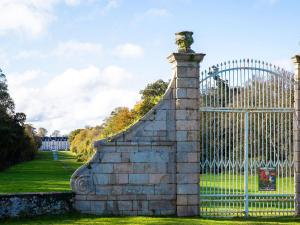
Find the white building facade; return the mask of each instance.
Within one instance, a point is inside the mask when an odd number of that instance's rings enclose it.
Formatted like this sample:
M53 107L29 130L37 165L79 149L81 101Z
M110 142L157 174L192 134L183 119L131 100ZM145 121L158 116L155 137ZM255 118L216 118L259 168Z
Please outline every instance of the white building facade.
M68 137L63 136L61 137L43 137L42 140L42 144L40 148L41 151L52 151L65 150L65 151L69 150L70 144L69 146Z

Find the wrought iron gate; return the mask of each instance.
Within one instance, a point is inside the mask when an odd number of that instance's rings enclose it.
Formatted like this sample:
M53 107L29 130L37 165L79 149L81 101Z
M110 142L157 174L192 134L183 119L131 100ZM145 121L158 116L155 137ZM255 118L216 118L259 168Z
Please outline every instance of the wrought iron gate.
M261 61L246 59L248 60L231 61L219 64L202 73L200 79L200 116L201 130L200 191L200 211L202 216L254 216L261 215L265 216L288 215L294 215L294 169L292 143L293 127L293 74Z

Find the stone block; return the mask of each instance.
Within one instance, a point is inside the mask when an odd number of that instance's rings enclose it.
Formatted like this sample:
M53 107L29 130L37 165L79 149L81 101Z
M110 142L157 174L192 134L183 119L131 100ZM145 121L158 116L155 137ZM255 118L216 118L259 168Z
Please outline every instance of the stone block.
M131 163L118 163L114 164L114 172L117 173L132 173L133 171L133 164Z
M168 129L166 127L166 122L163 120L155 120L157 121L152 121L152 129L155 131L164 130Z
M102 159L101 162L104 163L108 163L121 162L121 153L117 153L119 152L115 153L106 153L104 154Z
M167 116L167 112L169 111L166 110L156 110L155 113L155 120L162 121L166 121Z
M187 91L187 97L190 98L198 99L200 95L199 89L197 88L191 89L193 88L188 88Z
M199 151L198 146L198 142L192 141L178 141L177 144L177 151L180 152L195 152Z
M187 139L188 131L185 130L183 131L180 130L176 132L176 140L179 141L187 141Z
M125 211L120 211L121 215L124 216L137 216L138 214L138 212L136 211L123 210Z
M132 184L148 184L149 182L149 174L129 174L129 183Z
M130 156L130 161L135 163L150 162L166 162L169 160L168 156L168 152L160 151L142 151L144 152L139 152L131 153Z
M154 194L154 186L144 185L125 185L127 186L123 186L123 192L121 192L125 195L143 195Z
M199 192L199 184L177 184L177 194L197 194L198 196Z
M199 205L200 199L198 195L187 195L188 200L187 198L188 204L189 205Z
M133 201L133 210L140 211L147 211L148 209L148 201Z
M145 173L145 163L133 163L133 173Z
M178 195L177 198L177 205L188 205L188 195Z
M171 174L175 174L176 172L176 165L175 161L168 163L167 168L167 173Z
M158 201L149 201L149 210L174 210L176 208L175 203L174 201L168 201L166 200L162 201L156 200Z
M179 174L175 175L177 176L177 183L180 184L199 183L199 174L197 173L193 173L191 174Z
M112 173L113 171L113 164L109 163L96 163L98 164L93 164L93 166L92 167L94 172L97 173Z
M175 184L158 184L156 185L155 186L155 194L160 195L168 195L175 194L176 192L176 188Z
M117 205L118 203L118 209L121 210L125 210L129 211L127 210L132 210L132 201L118 201Z
M115 214L118 210L117 205L117 201L106 201L106 212L109 214Z
M167 173L167 163L157 163L153 162L155 163L145 163L144 165L145 173Z
M187 131L187 141L200 141L200 133L201 131L202 133L202 129L200 128L200 132L199 131L199 130L195 131Z
M121 155L121 161L124 162L130 162L129 153L127 152L122 152Z
M176 121L177 120L198 120L199 118L199 114L198 116L199 112L198 109L180 109L175 112Z
M96 185L96 194L99 195L111 195L112 190L112 186L108 185Z
M200 167L198 163L177 163L177 173L187 173L185 174L194 173L198 173L198 175L200 171Z
M176 214L176 210L174 209L170 210L160 210L160 215L162 216L175 215Z
M187 98L187 89L185 88L176 88L176 97L179 98Z
M198 88L199 86L199 79L197 78L177 78L176 81L176 87L179 88Z
M148 201L153 200L176 200L176 193L171 193L173 194L158 195L159 194L151 195L147 195L147 199Z
M110 174L94 174L93 176L93 180L95 185L104 184L108 184L110 183L110 179L109 178Z
M180 110L199 110L199 103L198 99L176 99L176 108Z
M83 195L77 194L75 196L75 200L87 200L87 195Z
M199 153L195 152L193 152L189 153L191 152L187 153L187 161L191 163L200 162L199 155Z
M165 130L160 130L156 132L156 135L160 137L166 137L167 135L167 131Z
M86 198L86 200L97 201L102 201L107 200L107 195L87 195Z
M90 211L91 209L91 201L82 201L79 200L75 201L75 209L79 211Z
M191 131L191 130L195 131L199 130L199 124L197 120L177 120L176 123L176 130L179 131L183 130L186 131Z
M112 188L111 194L115 196L117 195L121 195L123 191L123 186L119 185L113 185Z
M104 214L104 213L106 209L106 202L104 201L91 201L91 211L96 214L102 214L100 215Z
M116 146L114 145L109 145L111 146L106 145L102 147L104 148L101 150L101 148L99 152L101 153L102 152L107 153L112 152L110 153L116 152Z
M158 174L149 174L149 183L152 184L167 183L171 182L170 181L170 175L168 174L160 173Z
M120 184L128 184L128 180L129 182L128 178L128 174L118 174L116 175L117 177L117 183Z
M177 163L183 162L187 162L188 161L187 152L179 152L175 155L177 155Z
M188 210L188 206L179 205L178 207L177 205L177 216L181 217L190 216Z
M127 146L125 146L120 143L117 147L116 150L118 152L123 152L121 153L126 152L137 152L138 150L138 146L131 145Z

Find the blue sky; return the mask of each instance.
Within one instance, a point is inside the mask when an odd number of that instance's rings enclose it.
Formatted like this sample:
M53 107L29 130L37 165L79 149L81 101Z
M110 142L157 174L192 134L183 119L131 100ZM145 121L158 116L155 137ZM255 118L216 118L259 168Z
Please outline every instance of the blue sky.
M58 129L65 133L77 128L99 124L117 106L132 106L139 98L138 91L148 83L160 78L167 80L171 78L171 68L166 59L171 52L176 51L174 40L174 33L183 30L190 30L194 32L194 44L192 48L197 52L202 52L207 54L202 65L203 69L225 60L245 58L261 59L275 64L289 70L293 70L289 59L300 50L299 44L300 38L299 13L300 1L293 0L156 0L0 0L0 66L7 76L10 92L16 103L16 110L26 112L29 122L38 127L44 127L51 131Z

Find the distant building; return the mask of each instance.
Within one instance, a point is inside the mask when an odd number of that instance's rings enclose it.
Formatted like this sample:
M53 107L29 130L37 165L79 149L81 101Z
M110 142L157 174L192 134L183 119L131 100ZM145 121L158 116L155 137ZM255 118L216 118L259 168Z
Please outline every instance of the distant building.
M69 146L68 137L63 136L61 137L43 137L42 140L42 144L40 148L41 151L60 150L69 150L70 144Z

